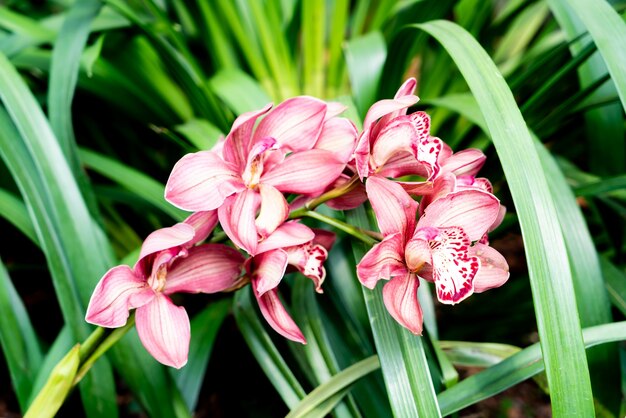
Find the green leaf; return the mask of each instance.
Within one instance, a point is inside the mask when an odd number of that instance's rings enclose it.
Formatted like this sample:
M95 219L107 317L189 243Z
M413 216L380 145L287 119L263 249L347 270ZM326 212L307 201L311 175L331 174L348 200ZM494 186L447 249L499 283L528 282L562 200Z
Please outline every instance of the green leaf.
M232 305L232 301L228 299L224 299L219 301L211 303L191 320L191 335L194 337L191 339L188 358L188 362L186 366L178 370L171 368L169 370L181 393L188 409L193 412L196 406L214 343L218 332Z
M602 270L606 283L607 290L612 303L622 314L626 316L626 274L607 259L601 256L600 261Z
M368 108L376 99L383 68L387 54L387 49L385 40L380 32L372 32L368 34L357 38L351 39L346 45L345 50L346 62L355 103L360 115L364 116Z
M415 27L429 33L441 43L456 63L480 106L502 165L513 198L523 234L539 331L550 389L554 416L592 416L594 412L589 375L578 316L573 283L565 244L559 223L555 204L531 137L510 90L490 58L474 38L454 23L443 21L435 21Z
M399 417L419 416L430 417L441 416L437 402L432 380L425 353L423 337L413 335L409 331L397 324L385 308L382 295L382 286L378 286L373 290L362 288L377 351L381 364L386 387L394 416ZM362 207L349 212L348 219L352 225L371 230L371 226ZM356 260L360 260L367 250L362 244L354 243L353 248Z
M21 200L3 189L0 189L0 216L4 218L11 223L29 238L34 244L39 245L39 242L35 230L31 221L25 205Z
M110 179L123 186L135 194L141 197L157 208L169 215L176 221L180 221L187 217L188 213L181 210L169 204L164 198L164 193L165 187L151 177L123 164L116 160L86 149L80 149L79 153L81 161L88 167L101 175Z
M182 135L199 150L209 150L218 142L219 138L223 136L223 133L215 126L206 120L202 119L191 119L185 123L174 127L174 130Z
M452 362L456 365L467 367L474 367L487 368L494 365L511 356L521 351L521 348L507 344L491 343L481 343L462 341L439 341L439 347L446 352Z
M13 387L22 411L26 410L37 372L40 368L43 361L43 357L36 334L25 307L10 278L1 259L0 261L0 345L9 370Z
M209 84L218 97L226 103L229 108L238 114L259 109L268 104L271 100L267 95L262 87L251 77L242 71L238 70L228 70L219 72L209 80Z
M304 93L318 97L322 96L325 79L324 69L325 23L326 19L325 12L325 2L321 2L316 0L302 0L302 7L301 23L302 31L302 44L301 48L303 57L302 66L303 73Z
M338 373L329 380L316 388L304 398L293 408L287 416L287 418L312 417L322 417L326 415L319 413L312 414L313 411L330 398L340 393L354 383L359 379L376 370L381 366L377 356L372 356L355 364Z
M237 324L255 358L287 406L292 409L306 394L304 390L265 330L263 325L254 307L251 303L251 294L250 285L236 292L234 303L234 311Z
M465 379L453 387L439 394L438 399L443 414L448 415L495 395L514 385L538 374L544 370L544 361L542 361L542 351L539 343L535 343L495 365ZM617 322L610 324L602 325L584 329L583 334L585 345L589 347L610 342L626 340L626 322Z
M76 344L56 366L52 371L47 382L32 403L23 418L53 418L62 405L70 390L79 365L79 351L80 345Z

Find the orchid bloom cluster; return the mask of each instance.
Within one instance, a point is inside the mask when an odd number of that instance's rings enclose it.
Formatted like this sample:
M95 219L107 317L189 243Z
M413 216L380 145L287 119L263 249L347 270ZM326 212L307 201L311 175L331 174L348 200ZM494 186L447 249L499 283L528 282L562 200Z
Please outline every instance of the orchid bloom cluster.
M135 267L117 266L107 272L96 287L87 311L87 322L106 327L121 327L127 322L130 310L135 308L137 332L145 348L160 362L180 369L187 361L191 329L186 311L171 301L172 293L212 293L236 290L249 283L264 317L274 330L292 341L307 342L279 298L278 287L287 271L297 271L314 282L315 290L321 294L326 273L323 265L334 242L334 233L307 227L294 215L296 210L314 201L338 210L352 209L370 200L383 238L357 264L357 276L363 285L373 289L381 278L388 281L383 288L384 303L395 320L415 334L421 334L423 319L417 295L420 278L434 283L439 301L454 305L474 293L500 286L508 279L508 265L502 256L488 244L487 234L501 222L505 211L493 193L489 180L475 176L486 160L482 151L471 149L454 153L441 139L430 136L430 119L425 112L406 113L417 101L414 78L406 81L392 100L380 100L369 109L361 133L349 119L339 117L345 107L306 96L289 99L274 107L270 106L238 116L226 138L211 150L185 155L174 167L166 186L165 197L174 206L194 213L181 223L157 230L145 239ZM204 243L219 224L232 244Z

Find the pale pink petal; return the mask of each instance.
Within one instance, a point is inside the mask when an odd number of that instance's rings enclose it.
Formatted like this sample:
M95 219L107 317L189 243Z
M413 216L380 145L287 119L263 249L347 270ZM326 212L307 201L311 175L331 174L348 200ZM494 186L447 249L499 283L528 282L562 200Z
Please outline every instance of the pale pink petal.
M170 294L179 292L192 293L215 293L231 288L237 283L241 275L244 258L239 252L232 248L221 244L204 244L190 249L187 257L176 260L168 271L166 278L166 283L163 293Z
M498 199L491 194L475 190L468 190L451 193L431 203L425 210L424 214L420 219L418 223L418 227L424 227L429 226L438 228L455 226L463 229L471 241L475 241L481 238L482 236L494 222L498 216L500 209L500 205Z
M415 90L417 83L415 78L411 77L405 81L397 91L394 97L394 99L398 99L404 96L414 95L413 94Z
M486 157L482 151L478 149L466 149L461 151L457 152L446 158L441 163L442 169L453 173L458 176L468 175L475 176L485 163Z
M336 116L337 116L345 111L348 107L338 102L327 102L327 108L325 117L325 121L327 121Z
M371 174L370 165L370 138L371 130L366 128L362 133L357 142L354 153L355 167L361 181L367 177Z
M417 196L424 196L432 193L434 186L433 181L410 182L398 181L396 182L401 185L404 190L410 195Z
M302 333L285 308L280 300L276 288L263 293L260 297L256 291L253 292L259 305L260 311L270 326L281 335L290 340L305 344L307 343ZM253 280L252 284L254 289L255 284Z
M261 179L262 183L271 185L282 192L312 195L321 194L326 188L330 184L338 178L345 167L345 163L336 158L331 151L317 149L307 151L297 152L290 155L280 164L273 167L264 173Z
M222 152L225 160L234 164L238 171L242 172L246 164L251 145L252 133L256 120L271 109L272 105L271 103L259 110L253 111L241 114L234 122L230 132L225 140Z
M254 256L249 266L252 270L249 274L253 284L254 292L259 296L277 287L280 283L285 273L288 262L288 253L281 249L271 250Z
M383 300L386 308L393 318L401 325L406 328L414 334L421 335L423 324L423 316L417 293L419 285L419 280L413 273L408 273L395 277L383 286Z
M355 148L358 134L356 128L352 122L345 118L333 118L325 122L319 138L315 146L316 149L324 149L333 152L336 158L345 163L351 159Z
M190 324L188 316L184 308L174 305L168 296L157 294L152 301L136 310L136 326L140 340L146 349L156 360L165 365L179 369L187 363L190 338Z
M311 229L305 225L295 222L287 222L278 227L277 229L264 240L260 242L257 248L257 254L276 249L294 246L306 243L314 239L315 235Z
M484 178L477 178L473 176L469 175L464 175L460 176L456 176L457 180L457 190L468 190L472 189L484 191L489 193L493 193L493 187L491 183L488 179Z
M430 249L429 241L438 237L440 231L436 228L427 227L425 228L418 228L411 239L407 243L405 247L405 261L409 270L420 274L422 269L426 266L432 264L431 247Z
M314 282L316 292L323 293L321 287L324 281L326 274L323 264L327 258L328 254L327 250L321 245L315 245L311 243L307 243L298 246L285 249L288 255L288 263L297 268L299 272Z
M408 95L392 99L387 99L381 100L373 104L368 111L363 124L363 129L364 131L370 128L373 123L382 117L393 112L397 112L408 108L416 103L420 99L416 96L412 95Z
M496 250L489 246L481 244L477 244L469 248L469 255L476 257L480 260L480 266L477 273L474 278L474 292L480 293L493 288L496 288L504 284L509 279L509 268L505 258Z
M203 211L197 212L185 219L184 223L190 225L194 228L195 232L194 238L186 245L192 245L205 240L211 233L217 224L218 222L218 215L216 209L211 211Z
M257 252L258 236L255 224L256 213L259 207L261 199L259 193L250 189L246 189L241 193L227 198L223 205L218 210L218 216L221 224L224 231L236 246L254 256Z
M288 218L289 214L289 206L283 195L275 188L267 184L260 184L259 188L261 199L260 211L255 223L260 239L264 239L270 234Z
M398 153L411 153L413 141L415 137L415 129L406 116L396 118L383 129L377 137L372 148L372 161L374 165L374 170L378 170L378 168L384 166L391 157Z
M432 188L431 192L423 196L420 202L419 209L419 214L422 215L427 207L434 201L440 198L442 198L455 191L457 187L457 179L454 174L447 172L442 172L432 183Z
M401 233L386 236L381 242L373 246L363 257L357 266L357 275L361 283L368 288L373 289L378 281L382 279L388 280L395 276L405 274L407 271L404 261L404 254L403 241Z
M412 152L399 152L392 156L379 171L378 174L383 177L387 177L396 178L409 175L413 175L420 176L425 178L429 178L429 167L416 159Z
M455 304L470 296L474 290L473 282L480 265L479 257L469 256L470 239L461 228L455 227L439 228L439 234L435 239L430 241L432 252L433 277L435 284L438 300L446 304Z
M496 219L489 228L487 232L491 232L497 228L502 222L503 221L506 214L506 208L504 205L500 205L498 215Z
M102 278L97 285L92 295L87 309L86 318L87 322L104 327L113 328L123 326L127 321L129 314L129 310L149 301L154 296L154 292L147 287L146 280L137 276L128 266L122 265L110 269Z
M405 234L413 231L415 224L415 218L417 207L417 203L404 191L400 185L394 182L378 176L373 176L367 179L366 186L367 193L377 218L379 228L383 235L387 235L399 232Z
M138 263L147 256L154 253L190 243L194 239L195 233L193 226L186 223L179 223L171 227L162 228L151 233L143 242Z
M279 143L282 149L292 151L299 151L311 149L317 140L320 133L325 116L327 106L325 102L311 97L302 96L289 99L283 102L273 109L259 124L254 135L255 140L259 138L271 137L276 139Z
M195 211L203 211L216 209L222 204L225 198L244 189L245 187L233 164L223 161L216 153L209 151L201 151L193 154L188 154L176 163L166 184L165 195L166 200L175 206L184 210Z

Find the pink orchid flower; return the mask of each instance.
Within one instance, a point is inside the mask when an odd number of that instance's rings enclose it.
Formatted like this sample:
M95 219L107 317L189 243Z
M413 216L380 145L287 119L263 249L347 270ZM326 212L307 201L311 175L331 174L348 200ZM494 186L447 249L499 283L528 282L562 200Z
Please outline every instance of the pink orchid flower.
M374 175L396 178L406 175L419 175L428 179L434 178L439 170L438 156L444 145L440 139L429 136L430 118L425 112L416 112L407 116L407 109L420 99L413 94L416 84L415 79L411 78L406 81L397 92L394 99L378 101L369 109L364 122L363 131L358 141L355 152L355 160L356 170L361 180L366 177Z
M265 252L246 260L246 269L250 278L253 291L258 303L262 314L270 326L281 335L293 341L306 344L306 339L297 325L287 311L280 300L277 288L289 267L294 268L306 277L312 279L315 285L316 292L322 293L321 287L326 275L323 264L328 255L328 251L334 240L334 234L324 231L316 231L315 238L303 244L289 247L279 248Z
M217 214L213 211L195 213L186 220L171 227L159 229L148 236L142 246L139 259L133 268L123 265L112 268L105 274L97 285L91 298L86 315L87 322L104 327L115 328L126 324L130 309L136 308L136 325L139 337L147 351L159 362L179 369L187 363L190 337L190 324L185 308L174 305L170 297L173 293L215 293L234 287L239 283L244 257L235 249L219 244L193 245L207 238L217 222Z
M218 209L228 197L250 190L260 193L262 199L283 200L282 193L291 193L307 195L318 195L341 174L352 152L356 139L356 130L353 124L346 119L334 117L344 109L336 104L330 105L317 99L303 96L286 100L271 111L271 104L260 110L243 114L236 119L219 152L213 151L202 151L184 156L175 166L166 185L165 198L176 207L192 211ZM259 189L262 184L266 190L265 195ZM256 128L256 120L265 115ZM251 199L257 199L251 194L246 195Z
M383 289L384 303L395 320L415 334L421 334L423 318L417 295L419 277L434 283L439 301L446 304L454 304L460 302L475 292L481 292L501 285L509 278L508 265L502 256L494 249L481 243L471 244L481 238L498 217L500 203L492 194L477 190L467 190L451 193L431 203L416 223L417 203L397 183L374 176L368 179L366 187L384 239L370 250L357 266L357 274L362 284L369 288L374 288L380 279L388 280Z

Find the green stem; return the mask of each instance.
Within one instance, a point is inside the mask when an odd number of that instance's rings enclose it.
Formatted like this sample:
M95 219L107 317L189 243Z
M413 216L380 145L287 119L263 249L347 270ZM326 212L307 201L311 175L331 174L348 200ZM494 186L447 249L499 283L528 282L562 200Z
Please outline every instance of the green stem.
M82 379L98 359L104 354L132 328L135 324L135 317L133 313L124 326L116 329L106 336L106 338L102 338L106 333L107 330L103 328L97 328L81 347L81 353L88 351L84 349L84 345L89 345L89 349L90 355L84 360L81 354L81 363L74 379L73 385L77 385ZM96 333L100 338L97 340L92 338Z
M307 211L302 212L302 216L309 217L321 221L351 235L356 238L369 245L373 245L378 243L378 239L374 238L374 236L378 237L378 234L358 228L333 218L308 209Z

